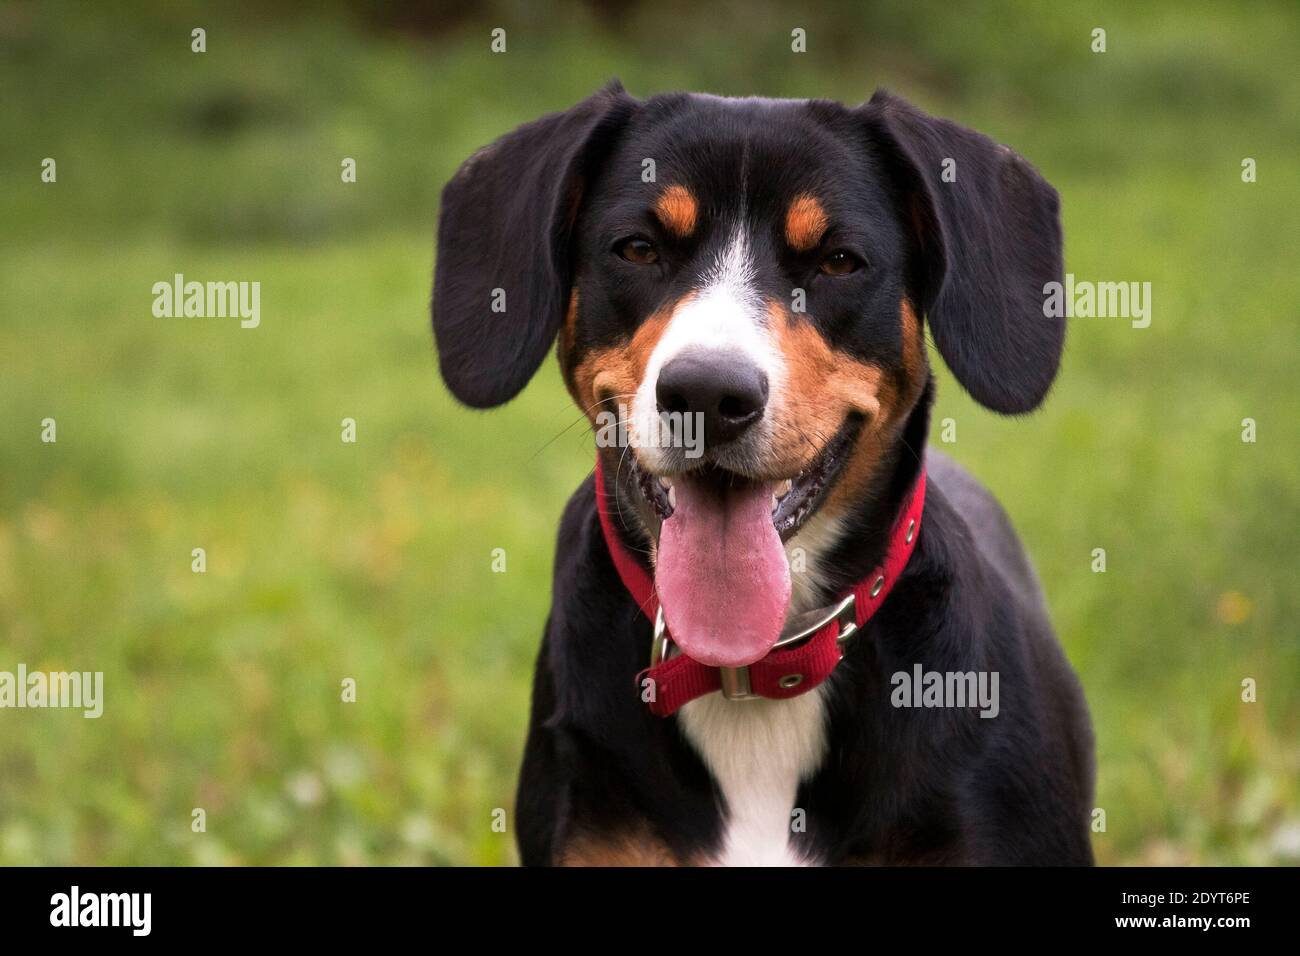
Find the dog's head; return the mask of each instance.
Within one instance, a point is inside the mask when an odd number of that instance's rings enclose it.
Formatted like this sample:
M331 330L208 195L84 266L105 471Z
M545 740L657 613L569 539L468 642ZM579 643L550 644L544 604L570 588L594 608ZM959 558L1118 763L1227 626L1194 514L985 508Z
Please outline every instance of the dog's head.
M673 635L703 662L735 667L765 653L785 617L792 586L783 546L800 533L823 535L871 493L929 379L922 321L958 381L978 401L999 413L1025 413L1040 404L1057 371L1064 335L1064 320L1044 315L1042 288L1062 275L1057 194L1021 156L975 132L928 115L885 93L854 109L833 102L733 99L683 93L636 100L615 83L570 109L521 127L470 157L443 191L432 314L442 372L453 394L475 408L501 404L522 390L557 337L559 361L570 393L595 426L607 470L657 550L656 583Z

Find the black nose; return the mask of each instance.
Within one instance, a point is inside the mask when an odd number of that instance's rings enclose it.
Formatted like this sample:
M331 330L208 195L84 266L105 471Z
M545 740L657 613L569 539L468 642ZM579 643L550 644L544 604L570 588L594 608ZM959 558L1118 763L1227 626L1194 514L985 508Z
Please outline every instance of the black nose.
M702 415L704 445L710 449L735 440L762 418L768 395L768 379L764 372L744 356L734 351L714 349L687 350L666 363L660 371L656 386L656 397L661 412Z

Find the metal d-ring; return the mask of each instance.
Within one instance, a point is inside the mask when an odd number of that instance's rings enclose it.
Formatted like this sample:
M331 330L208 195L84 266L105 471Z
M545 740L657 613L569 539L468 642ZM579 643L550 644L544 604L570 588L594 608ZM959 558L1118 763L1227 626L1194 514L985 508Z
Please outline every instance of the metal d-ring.
M662 606L657 609L654 625L650 661L650 667L656 666L664 660L676 649L668 633L664 618Z

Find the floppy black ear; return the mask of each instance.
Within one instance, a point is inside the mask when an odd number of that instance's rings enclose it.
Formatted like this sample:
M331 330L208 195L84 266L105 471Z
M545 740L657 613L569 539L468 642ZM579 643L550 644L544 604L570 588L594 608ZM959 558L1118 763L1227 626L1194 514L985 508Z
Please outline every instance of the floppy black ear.
M926 114L897 97L880 90L862 109L875 139L897 170L905 199L904 216L918 231L922 262L920 281L923 306L937 347L958 380L975 399L990 409L1006 414L1028 412L1039 405L1056 375L1064 342L1065 319L1044 315L1045 283L1062 281L1062 240L1057 193L1030 164L1013 151L972 130Z
M615 82L568 110L525 124L469 157L442 191L431 317L443 376L452 393L467 405L482 408L501 404L518 394L540 365L561 324L571 281L570 233L582 198L583 183L637 103Z

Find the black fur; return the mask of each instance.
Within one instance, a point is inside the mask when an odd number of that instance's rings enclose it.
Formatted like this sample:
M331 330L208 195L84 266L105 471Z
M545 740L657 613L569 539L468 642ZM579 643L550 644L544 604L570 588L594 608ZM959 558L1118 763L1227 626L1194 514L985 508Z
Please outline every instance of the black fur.
M938 349L958 380L982 404L1000 413L1022 413L1038 407L1056 375L1065 336L1065 318L1044 315L1044 284L1063 281L1062 244L1057 193L1028 162L1010 149L950 121L930 117L896 97L878 92L861 111L872 137L890 154L906 193L909 212L915 212L925 267L921 300ZM947 161L954 181L945 181L942 175Z
M793 848L825 864L1083 865L1093 862L1088 830L1093 781L1092 738L1082 692L1051 632L1036 584L1007 520L993 499L949 461L931 451L925 516L913 557L889 598L851 645L832 678L827 737L831 748L818 772L801 786L795 804L807 813L807 832L790 834ZM547 865L575 834L619 836L641 821L685 862L718 849L723 819L708 772L677 729L675 718L654 718L640 701L634 675L645 666L652 629L616 576L598 525L590 478L574 494L563 516L556 556L554 602L538 659L532 716L517 801L520 852L525 865ZM999 671L1002 712L988 721L972 710L893 708L889 676L918 664L931 671ZM854 541L860 558L845 566L845 579L866 572L884 553L884 534ZM894 490L906 489L915 461L903 467ZM901 503L902 491L882 498L882 513ZM927 408L918 408L914 428L923 433Z
M472 407L490 407L509 400L523 388L544 358L562 319L572 271L571 232L586 178L635 106L634 102L616 81L576 106L525 125L472 156L443 189L438 236L438 260L432 300L432 315L442 374L453 395ZM504 310L493 311L496 289L504 291Z
M1024 160L977 133L927 115L884 93L855 110L824 101L733 100L678 94L635 101L614 84L574 108L523 127L470 159L444 191L432 316L444 375L455 396L478 408L506 401L524 386L555 336L575 281L582 296L581 320L559 355L567 376L582 355L627 341L646 316L690 290L726 236L715 224L735 219L743 183L746 215L774 226L753 236L756 283L773 300L805 288L809 320L835 350L897 372L903 359L899 301L918 302L946 363L975 398L1000 413L1023 413L1040 403L1057 372L1065 326L1042 315L1043 284L1061 277L1061 236L1056 193ZM791 837L794 849L825 863L1085 864L1092 859L1087 829L1093 778L1091 732L1081 690L1053 637L1038 584L1003 512L986 492L944 457L929 453L930 489L918 544L905 573L828 681L828 756L797 794L809 826ZM575 839L648 834L684 862L706 858L722 837L725 807L708 771L672 719L654 718L641 700L635 677L647 664L651 627L619 580L599 528L591 478L572 497L560 526L550 615L537 662L532 715L517 801L518 843L525 864L554 864ZM863 577L883 557L889 527L917 477L934 387L929 381L884 453L830 560L827 600ZM920 663L929 671L999 671L1002 713L987 721L971 710L894 708L890 703L890 675ZM854 251L869 267L833 282L818 274L818 252L794 254L780 240L779 211L803 190L825 197L836 224L824 244ZM644 157L655 157L659 182L689 182L703 205L702 226L687 238L666 236L645 210L656 187L640 178ZM647 533L628 481L610 477L625 543L642 546ZM631 232L653 236L661 258L655 267L635 266L611 256L611 247ZM489 311L493 288L507 289L507 312ZM956 183L941 178L945 158L956 159Z

